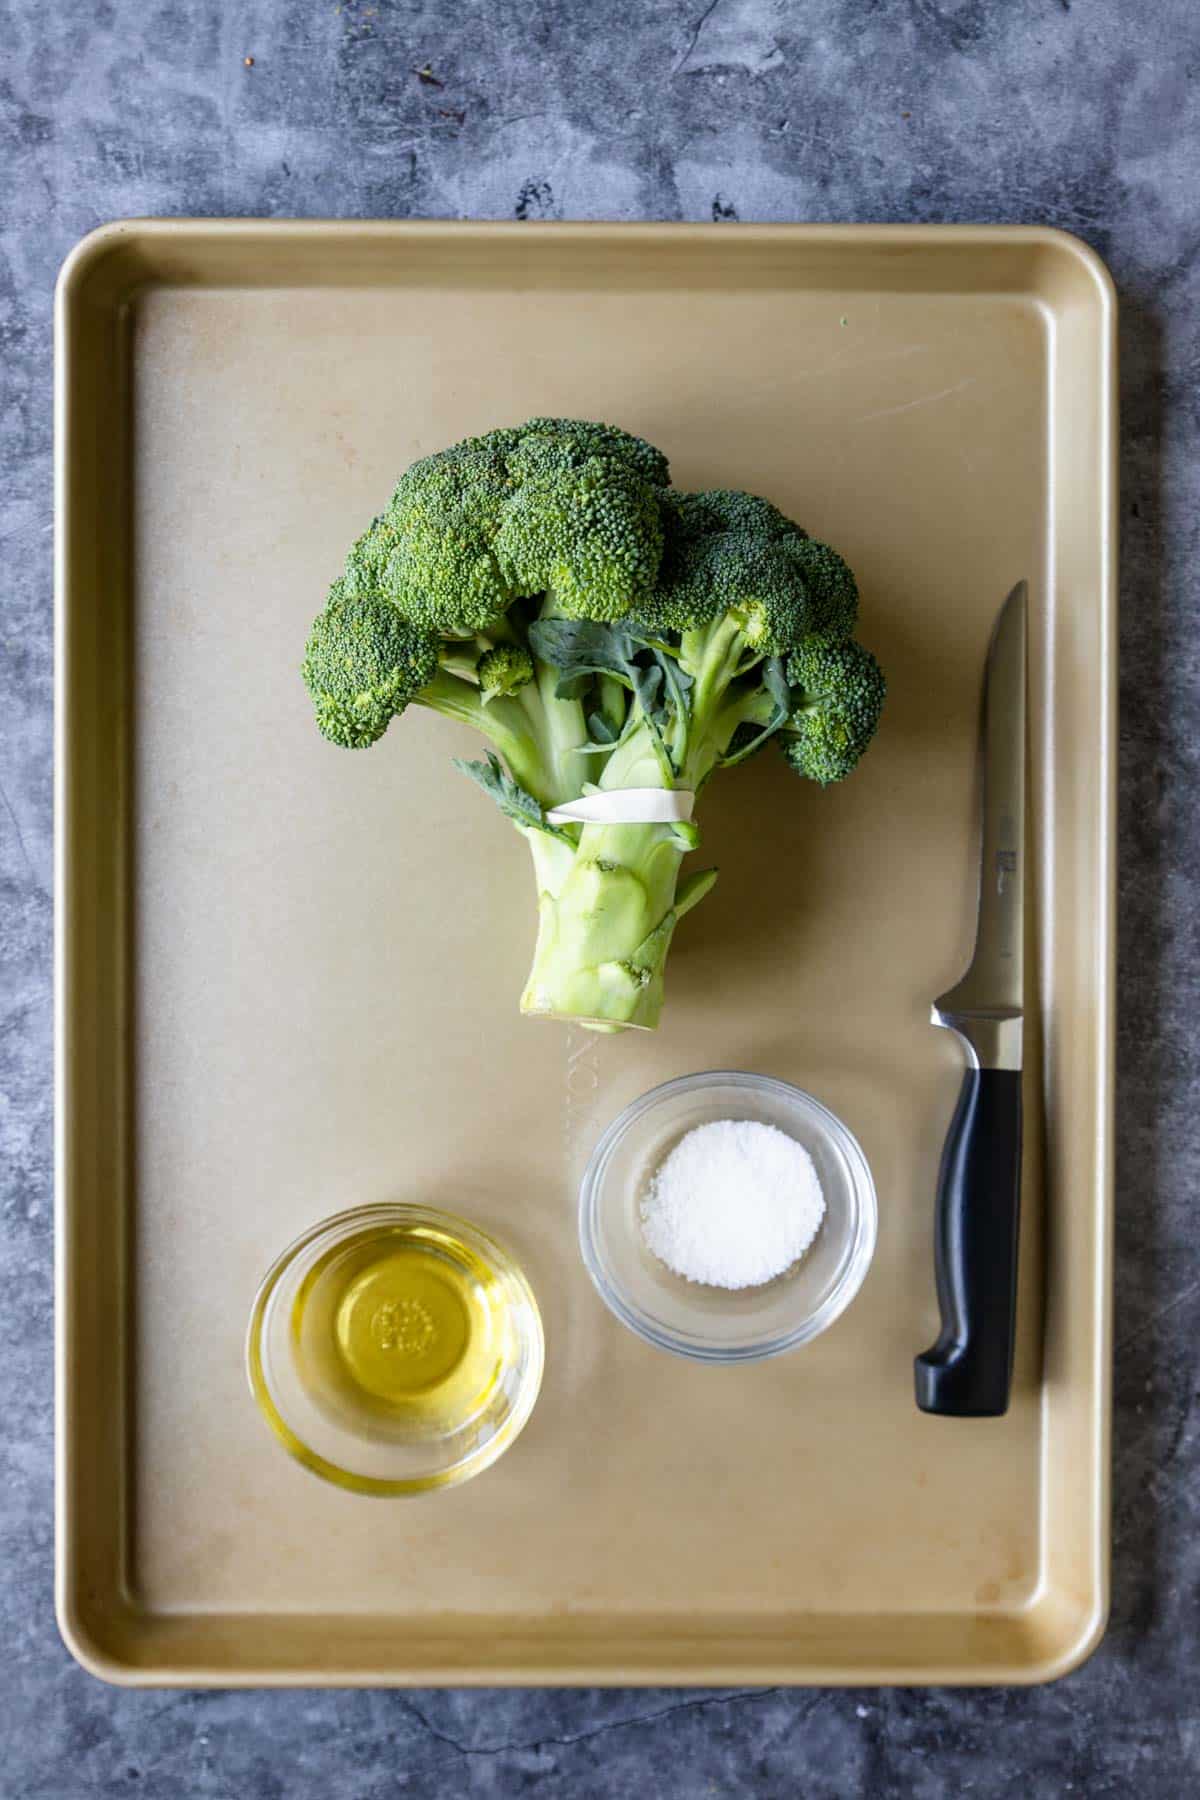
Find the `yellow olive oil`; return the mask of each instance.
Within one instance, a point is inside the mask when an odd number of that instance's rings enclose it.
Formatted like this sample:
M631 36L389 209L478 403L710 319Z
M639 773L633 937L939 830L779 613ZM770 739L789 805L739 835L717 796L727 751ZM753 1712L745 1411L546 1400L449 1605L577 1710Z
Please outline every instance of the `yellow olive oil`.
M332 1248L311 1268L293 1302L291 1327L298 1372L314 1402L337 1421L375 1437L437 1435L459 1429L485 1412L503 1372L512 1334L506 1286L476 1252L441 1228L421 1224L379 1226Z

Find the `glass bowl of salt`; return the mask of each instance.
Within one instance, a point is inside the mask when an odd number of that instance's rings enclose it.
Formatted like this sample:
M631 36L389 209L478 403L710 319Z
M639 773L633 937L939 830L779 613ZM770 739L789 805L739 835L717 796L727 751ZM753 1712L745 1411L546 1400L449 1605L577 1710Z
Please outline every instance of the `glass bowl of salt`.
M844 1123L812 1095L778 1079L740 1071L713 1071L678 1078L641 1095L612 1122L595 1146L581 1187L579 1228L582 1258L606 1306L634 1333L658 1348L705 1362L726 1363L769 1358L810 1341L837 1320L859 1290L871 1262L877 1235L877 1200L871 1172L858 1141Z

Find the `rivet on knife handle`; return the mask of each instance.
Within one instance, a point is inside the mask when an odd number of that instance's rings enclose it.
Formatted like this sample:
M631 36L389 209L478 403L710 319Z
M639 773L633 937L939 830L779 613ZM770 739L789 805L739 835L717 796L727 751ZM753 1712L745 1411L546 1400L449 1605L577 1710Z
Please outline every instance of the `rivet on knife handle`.
M970 1060L943 1152L936 1197L934 1261L942 1330L935 1345L915 1361L916 1400L922 1411L953 1416L996 1416L1008 1410L1014 1345L1020 1197L1025 838L1024 834L1027 586L1021 581L1005 601L993 633L987 664L982 739L983 785L979 911L975 954L963 979L934 1003L933 1021L958 1033Z

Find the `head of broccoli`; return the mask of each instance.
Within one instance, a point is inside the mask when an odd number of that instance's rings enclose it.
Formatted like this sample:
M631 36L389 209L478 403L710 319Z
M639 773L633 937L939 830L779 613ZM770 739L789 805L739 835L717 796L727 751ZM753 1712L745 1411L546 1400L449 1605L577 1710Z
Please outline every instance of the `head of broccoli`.
M382 512L355 543L310 636L302 668L323 734L345 748L371 745L412 702L469 724L492 746L487 760L463 765L529 841L538 883L540 928L523 1009L612 1030L657 1023L666 955L676 923L713 883L710 869L679 882L682 858L698 841L693 823L576 822L549 816L583 794L652 787L700 789L717 768L735 766L775 739L793 771L824 786L850 773L875 733L885 684L876 660L853 640L859 593L846 562L761 497L728 489L685 494L670 487L667 461L651 444L609 425L540 417L466 441L411 465Z

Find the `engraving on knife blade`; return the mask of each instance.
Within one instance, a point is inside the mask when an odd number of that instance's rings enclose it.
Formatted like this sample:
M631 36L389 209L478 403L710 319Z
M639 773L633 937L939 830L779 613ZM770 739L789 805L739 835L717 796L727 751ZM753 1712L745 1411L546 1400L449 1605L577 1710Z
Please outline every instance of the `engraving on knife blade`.
M1017 873L1017 854L1015 850L997 849L995 857L996 881L996 892L1002 897L1008 884L1008 877Z

